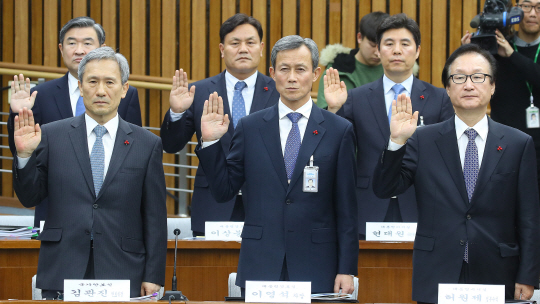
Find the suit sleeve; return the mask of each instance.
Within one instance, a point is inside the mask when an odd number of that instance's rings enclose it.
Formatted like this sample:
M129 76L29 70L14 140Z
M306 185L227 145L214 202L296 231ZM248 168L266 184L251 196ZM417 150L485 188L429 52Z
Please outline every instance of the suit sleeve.
M140 106L138 94L138 90L134 87L130 87L125 98L121 101L127 102L127 108L123 111L123 115L119 115L126 121L138 126L142 126L142 122Z
M523 79L528 82L534 87L540 86L540 65L536 64L533 60L525 56L521 53L514 51L510 57L506 58L496 57L500 60L506 60L510 61L510 66L515 67L514 70L515 74L519 75Z
M443 93L442 100L441 111L440 118L438 122L446 121L447 120L454 116L455 112L453 106L449 97L445 90Z
M245 179L244 174L244 139L243 120L240 120L236 128L232 139L228 156L226 157L221 144L217 143L203 149L198 146L195 150L207 179L212 195L217 202L226 202L231 200L238 192L243 184Z
M350 123L345 132L339 148L338 161L336 167L336 178L333 186L334 191L333 195L334 199L335 213L337 218L338 240L338 274L351 274L356 275L358 270L358 253L359 249L358 242L358 215L356 195L356 190L355 139L352 125Z
M531 285L538 289L538 278L540 274L540 208L536 167L536 160L533 140L529 136L520 164L518 180L517 219L516 219L520 248L520 262L516 279L516 283Z
M19 200L27 208L36 206L44 200L48 195L48 143L46 131L42 129L42 139L36 150L32 154L29 161L23 169L18 169L18 164L16 156L16 152L14 155L13 166L13 186Z
M382 155L375 168L373 180L373 189L376 196L383 199L389 198L401 194L407 190L414 182L418 158L418 143L416 131L403 147L395 151L391 151L386 148L382 153Z
M160 134L162 139L164 150L168 153L176 153L183 149L187 143L191 140L196 130L194 118L194 107L198 99L197 100L198 95L195 94L193 102L189 109L185 111L185 112L179 120L172 122L170 118L170 109L166 113L161 128Z
M165 272L167 241L167 231L166 188L162 160L163 152L160 139L156 140L152 153L150 157L145 178L142 200L142 211L144 229L143 229L146 254L146 262L143 279L144 282L151 282L163 286L165 281Z

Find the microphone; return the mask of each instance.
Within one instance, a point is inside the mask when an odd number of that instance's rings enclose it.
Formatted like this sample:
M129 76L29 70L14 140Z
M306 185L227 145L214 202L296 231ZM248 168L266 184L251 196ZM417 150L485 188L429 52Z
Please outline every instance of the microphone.
M471 20L470 25L472 28L478 28L478 27L480 24L480 15L477 15Z
M172 290L168 291L166 291L164 295L160 300L168 300L170 303L172 300L179 301L188 301L187 297L185 297L182 293L182 292L177 290L177 278L176 273L177 253L177 249L178 237L181 233L180 229L177 228L174 230L175 240L174 264L173 270L172 285Z

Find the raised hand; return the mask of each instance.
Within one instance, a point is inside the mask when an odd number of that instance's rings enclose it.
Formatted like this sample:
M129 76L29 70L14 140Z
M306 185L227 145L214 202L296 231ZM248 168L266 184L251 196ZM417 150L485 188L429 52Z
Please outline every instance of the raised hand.
M403 94L398 95L398 98L392 102L392 113L391 120L390 124L391 140L395 143L402 145L406 143L407 139L411 137L415 131L417 127L418 115L418 111L412 113L412 106L410 98Z
M222 98L218 96L217 92L213 92L215 93L210 94L209 99L205 101L202 114L201 121L201 135L204 142L214 141L219 139L227 132L229 125L230 121L228 115L224 113L223 102Z
M175 113L182 113L190 107L193 102L195 91L195 86L191 86L188 90L188 82L187 73L181 69L175 71L175 76L173 76L172 89L170 95L170 106L171 110Z
M26 81L25 83L23 73L18 76L14 74L14 80L11 85L11 97L10 104L12 113L18 113L25 107L29 109L33 107L37 93L37 90L30 95L30 79L26 77Z
M471 40L472 34L467 30L465 34L461 39L461 43L462 45L471 43Z
M18 156L22 158L30 157L33 152L37 147L41 140L41 130L39 124L35 124L33 115L32 111L24 107L14 119L14 140Z
M323 79L324 81L324 96L328 105L328 110L331 112L336 113L346 101L347 97L347 89L345 84L342 80L341 83L339 77L338 70L331 67L328 69L326 74Z
M495 30L496 38L498 45L498 54L502 57L509 57L514 51L514 49L499 30L497 29Z

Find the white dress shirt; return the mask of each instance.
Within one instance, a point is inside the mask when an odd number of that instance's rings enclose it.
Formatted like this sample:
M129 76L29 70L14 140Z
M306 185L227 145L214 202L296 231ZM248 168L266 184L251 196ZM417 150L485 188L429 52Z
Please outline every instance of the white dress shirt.
M252 103L255 90L255 86L258 74L258 70L254 74L243 80L247 85L242 91L242 96L244 100L246 113L245 115L249 115ZM226 70L225 73L225 78L227 94L229 109L232 109L232 104L234 96L234 88L237 82L240 81ZM179 113L174 113L170 108L170 121L173 122L178 120L182 117L185 112ZM232 117L230 117L232 121Z
M479 122L472 127L478 134L475 140L476 145L478 150L478 154L479 168L480 169L482 162L486 142L489 128L487 116L484 116ZM466 148L468 143L468 136L464 133L467 129L471 129L455 114L455 127L458 147L462 169L464 169L464 164ZM388 150L395 151L399 149L403 146L393 142L389 140Z
M292 128L292 122L286 115L292 112L296 112L302 114L302 116L297 123L299 128L301 140L302 142L304 135L311 112L313 106L313 102L310 96L309 101L295 111L294 111L289 108L282 102L280 97L278 104L279 126L280 139L282 152L284 156L286 143L289 133ZM214 140L216 141L203 142L201 148L205 148L219 141L220 140Z
M105 160L104 172L103 177L105 179L112 154L115 140L118 128L119 121L118 114L116 116L107 122L104 126L108 131L103 135L102 140L104 148ZM89 155L91 155L92 149L96 139L96 136L93 130L98 124L96 121L86 114L85 113L86 128L88 147ZM22 158L17 156L18 160L18 168L23 169L29 161L30 157L26 158Z
M387 115L393 100L394 100L395 94L395 93L392 89L392 88L396 83L388 78L386 75L383 75L383 86L385 101L385 106ZM406 96L410 97L412 90L413 80L413 76L411 73L411 76L401 83L405 89L405 91L401 92L406 94Z
M78 81L75 77L70 74L72 73L68 73L68 88L69 92L70 100L73 116L75 116L76 110L76 105L78 100L81 95L80 94L80 90L78 86Z

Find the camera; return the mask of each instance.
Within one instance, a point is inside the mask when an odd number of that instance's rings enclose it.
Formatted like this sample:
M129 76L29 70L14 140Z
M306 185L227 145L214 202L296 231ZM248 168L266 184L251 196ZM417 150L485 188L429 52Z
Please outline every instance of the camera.
M510 29L512 25L520 23L523 18L523 12L521 8L517 7L512 7L510 2L507 0L486 0L483 11L472 19L470 23L470 27L477 28L477 32L472 35L471 42L477 44L484 49L488 50L491 54L497 54L498 46L495 33L495 30L498 29L506 36L510 33Z

